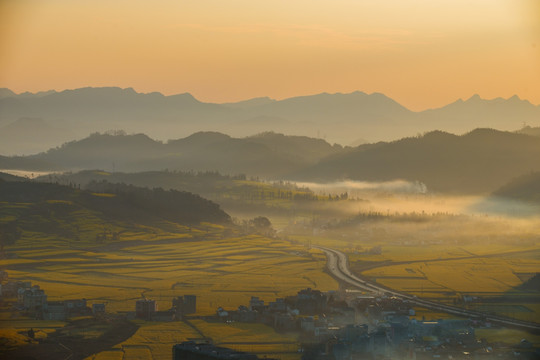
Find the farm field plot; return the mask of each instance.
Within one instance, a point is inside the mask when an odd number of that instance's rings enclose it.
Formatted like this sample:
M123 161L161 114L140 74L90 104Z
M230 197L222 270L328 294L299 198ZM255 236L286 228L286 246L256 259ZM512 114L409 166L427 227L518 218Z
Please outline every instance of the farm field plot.
M106 303L107 312L134 312L135 301L143 296L156 300L161 311L171 308L174 297L186 294L197 295L197 315L213 314L219 306L229 309L235 309L240 305L248 304L251 296L258 296L266 301L295 294L299 289L310 287L324 291L335 290L338 285L331 277L323 272L327 260L315 250L307 251L302 245L293 245L288 242L254 235L231 238L222 238L210 233L207 239L176 238L166 233L157 238L150 235L148 241L142 235L106 248L78 248L52 242L52 246L32 247L23 239L8 251L18 255L2 263L7 269L11 280L25 280L41 286L50 301L83 298L87 299L89 306L93 303ZM117 345L115 349L96 354L88 359L130 359L134 357L144 359L170 359L172 344L201 336L194 329L181 322L161 323L141 322L139 330L129 340ZM290 343L293 339L275 333L273 329L262 325L235 324L230 326L221 324L208 324L200 321L206 336L229 342L251 341L268 342L271 338L278 342L288 342L284 345L237 345L238 350L273 353L285 349L293 353L298 347ZM14 322L10 319L0 320L0 327L13 330ZM290 354L283 354L282 359L293 359ZM39 328L38 321L32 321L32 326ZM19 324L24 328L31 323ZM229 338L225 334L237 334Z
M40 285L46 292L50 301L71 298L85 298L91 302L107 302L108 311L126 311L134 309L134 300L144 296L157 300L160 308L169 309L173 297L191 292L198 296L198 307L200 314L213 313L218 306L233 307L246 303L252 294L271 300L276 297L290 295L304 287L316 287L322 290L334 289L337 285L333 279L322 272L325 262L324 257L313 256L300 246L294 246L284 241L267 239L256 236L247 237L215 240L187 241L179 238L177 242L167 243L148 242L135 246L127 246L117 251L100 252L86 249L54 252L54 248L43 250L37 248L34 252L26 248L18 258L8 260L9 277L16 280L28 280Z
M535 258L539 250L520 259L515 259L511 257L483 257L455 260L444 260L417 262L380 267L365 271L363 275L373 278L387 286L403 289L414 289L416 294L420 289L423 285L426 289L439 288L445 291L476 294L489 293L498 293L508 291L520 285L522 281L516 273L536 272L540 270L540 261ZM406 280L412 280L416 282L415 287L409 287Z
M211 338L216 345L220 345L242 351L254 352L261 356L279 353L279 357L283 360L295 360L301 358L297 352L298 346L295 335L279 334L269 327L261 324L248 324L236 323L228 324L207 322L203 320L191 320L192 324L207 338ZM113 349L90 356L85 360L126 360L130 359L153 360L170 360L172 346L183 341L201 338L201 334L183 321L162 323L139 321L135 322L140 326L137 332L129 339L117 345Z
M192 323L206 336L212 338L213 342L219 345L236 349L236 350L256 353L261 356L267 355L271 356L276 353L280 353L278 357L282 359L299 359L300 355L296 353L299 347L296 334L284 334L275 332L272 328L262 324L236 323L227 324L223 323L214 323L201 320L193 320Z
M430 298L451 303L465 295L477 296L479 302L469 306L483 311L498 313L525 320L540 321L540 314L537 304L538 299L537 295L519 289L525 277L522 275L540 272L539 248L530 250L510 253L503 250L501 256L497 255L491 250L485 255L472 255L468 258L462 258L447 260L443 258L423 261L412 259L408 262L404 260L404 255L399 259L400 264L376 267L365 271L361 271L361 264L357 269L364 275L388 287L426 298Z
M149 359L170 359L173 345L191 338L197 338L201 336L192 328L183 322L154 322L136 321L139 326L138 330L131 338L116 346L115 350L120 351L123 355L123 359L132 359L135 355L144 360ZM103 352L87 359L102 360Z

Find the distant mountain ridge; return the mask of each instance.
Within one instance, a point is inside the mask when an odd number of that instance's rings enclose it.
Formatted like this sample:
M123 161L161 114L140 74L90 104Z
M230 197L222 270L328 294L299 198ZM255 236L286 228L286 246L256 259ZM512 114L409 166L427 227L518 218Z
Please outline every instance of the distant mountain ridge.
M409 110L387 96L378 93L368 94L358 91L347 94L322 94L294 97L282 100L275 100L268 98L256 98L234 103L215 104L198 101L189 93L166 96L157 92L142 94L130 88L104 87L44 92L33 94L25 93L17 95L8 89L0 89L0 128L23 118L40 118L52 128L60 128L80 138L91 132L121 129L131 133L142 132L154 138L165 140L182 137L198 131L216 131L239 137L269 131L327 139L331 142L348 144L362 138L372 142L378 140L392 140L432 130L441 130L456 133L464 133L478 127L488 127L503 130L513 130L521 127L524 122L540 126L540 107L518 98L484 100L476 95L466 100L460 100L441 108L415 112ZM7 138L0 142L0 154L20 154L29 151L9 152L15 145L14 140ZM42 151L53 145L43 139Z
M218 132L199 132L184 138L170 141L166 143L154 140L144 134L130 135L123 133L104 134L96 133L82 140L70 142L40 154L24 157L0 157L0 168L34 170L68 170L101 169L108 171L133 172L158 170L213 171L231 175L243 174L277 180L289 180L315 182L330 182L346 180L371 181L375 182L397 180L418 181L427 185L429 191L452 193L463 193L488 194L505 184L517 175L540 170L540 137L488 129L478 129L460 136L440 131L429 132L421 136L405 138L395 141L361 145L354 148L331 145L323 140L299 136L287 136L270 132L244 138L234 138Z

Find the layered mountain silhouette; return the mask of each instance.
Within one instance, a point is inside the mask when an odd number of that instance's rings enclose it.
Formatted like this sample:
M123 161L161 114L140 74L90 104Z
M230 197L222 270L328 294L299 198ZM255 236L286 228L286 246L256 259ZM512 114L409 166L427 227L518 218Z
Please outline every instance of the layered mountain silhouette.
M121 171L138 171L172 169L203 171L210 170L230 174L240 173L268 177L279 177L298 169L314 164L322 158L342 151L341 146L332 146L323 140L297 136L288 136L272 133L265 133L245 138L235 138L216 132L198 132L188 137L163 143L152 139L144 134L129 135L120 132L113 134L105 134L95 133L85 139L70 142L46 152L27 157L0 158L0 167L8 169L31 169L32 164L42 170L48 163L52 170L59 169L69 170L92 169L103 169ZM19 161L22 166L16 166Z
M71 132L74 138L81 138L89 133L114 129L122 129L130 133L141 132L155 138L165 140L182 137L198 131L218 131L237 137L268 131L322 138L345 145L355 143L360 138L370 142L381 140L392 140L436 129L457 133L464 133L478 127L487 127L505 130L513 130L521 127L523 123L537 124L540 118L540 107L518 98L484 100L476 95L467 100L459 100L442 108L416 112L407 109L383 94L356 92L345 94L323 94L295 97L278 101L268 98L257 98L235 103L217 104L200 102L188 93L168 96L157 93L141 94L130 88L110 88L84 88L72 90L43 92L35 94L25 93L17 95L8 89L0 89L0 128L15 123L21 118L41 118L49 127ZM15 154L28 153L39 145L44 152L52 143L34 142L34 148L20 146L16 151L7 138L0 142L0 154Z
M109 171L133 172L154 170L213 171L231 175L243 174L271 179L286 179L298 181L334 182L346 179L362 181L389 181L399 179L410 181L419 181L427 185L429 191L452 193L491 193L518 175L540 170L540 137L488 129L477 129L461 136L439 131L430 132L421 136L406 138L396 141L362 145L354 148L332 145L320 139L271 133L265 133L244 138L235 138L216 132L199 132L187 137L165 143L154 140L144 134L128 135L123 133L109 134L96 133L82 140L70 142L40 154L24 157L0 157L0 168L10 169L42 170L46 169L59 170L103 169Z

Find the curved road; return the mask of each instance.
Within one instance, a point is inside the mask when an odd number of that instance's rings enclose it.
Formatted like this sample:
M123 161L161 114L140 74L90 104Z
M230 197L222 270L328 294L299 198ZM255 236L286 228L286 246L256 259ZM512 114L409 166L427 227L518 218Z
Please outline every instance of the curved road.
M420 299L415 296L389 289L380 285L355 276L350 270L347 256L343 252L336 250L319 246L311 246L324 252L327 257L327 268L334 277L357 288L368 291L389 294L403 300L407 300L414 304L428 309L460 316L472 318L484 318L490 322L510 327L517 328L529 331L540 332L540 324L533 322L524 321L502 316L483 313L478 311L470 310L439 303L432 301Z

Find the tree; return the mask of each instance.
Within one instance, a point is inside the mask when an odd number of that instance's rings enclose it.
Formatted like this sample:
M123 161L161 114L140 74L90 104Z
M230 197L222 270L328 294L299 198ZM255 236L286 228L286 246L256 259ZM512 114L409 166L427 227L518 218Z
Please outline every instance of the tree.
M252 219L249 222L250 227L257 233L262 235L267 236L273 237L275 234L275 230L274 230L270 221L267 217L261 216L259 216Z
M257 218L252 219L252 222L255 227L261 229L266 229L272 227L272 225L270 221L267 217L261 216L255 217Z
M4 258L4 246L13 245L21 236L21 232L17 225L17 221L13 221L5 223L0 223L0 257Z

